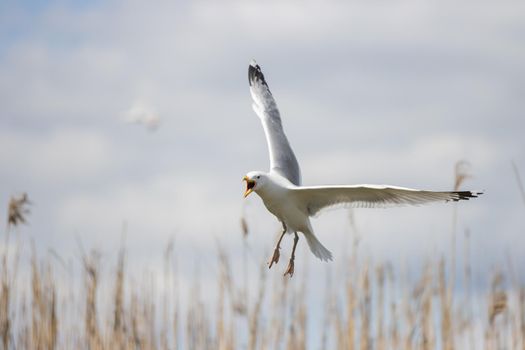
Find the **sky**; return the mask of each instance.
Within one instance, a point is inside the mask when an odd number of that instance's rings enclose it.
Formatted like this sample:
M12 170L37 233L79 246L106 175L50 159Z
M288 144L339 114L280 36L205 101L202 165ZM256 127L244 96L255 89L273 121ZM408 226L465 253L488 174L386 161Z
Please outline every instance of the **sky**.
M204 266L203 278L215 283L216 242L235 253L243 245L239 220L244 214L250 227L249 243L254 265L265 261L281 225L266 211L257 195L244 200L242 178L250 170L268 170L268 157L262 126L251 108L246 69L251 59L258 60L280 109L284 127L301 166L304 184L386 184L425 189L448 190L453 188L455 162L468 160L472 176L461 187L485 192L481 198L458 205L458 239L461 246L465 230L469 231L475 279L488 285L487 275L510 256L517 267L525 266L524 208L511 163L515 162L525 182L525 44L525 3L517 1L285 1L72 1L3 1L0 9L0 211L5 213L9 196L26 191L33 203L28 225L20 229L44 253L51 248L66 259L79 259L79 240L86 247L98 249L112 262L124 236L132 268L158 270L163 249L172 238L180 260L188 265L182 276L190 281L195 264ZM453 205L439 204L423 207L353 211L362 256L398 264L421 265L426 258L450 253ZM318 237L337 259L350 252L348 211L330 212L312 222ZM310 278L323 280L326 267L302 246L297 260L313 268ZM136 109L159 120L157 129L128 121ZM517 268L518 279L525 282L525 271ZM283 273L285 266L280 263L274 273ZM290 238L282 250L290 248Z

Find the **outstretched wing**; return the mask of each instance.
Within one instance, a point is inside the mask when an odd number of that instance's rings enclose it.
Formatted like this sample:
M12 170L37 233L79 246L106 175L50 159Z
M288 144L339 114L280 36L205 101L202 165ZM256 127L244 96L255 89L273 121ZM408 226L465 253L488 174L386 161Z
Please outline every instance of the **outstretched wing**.
M263 74L259 66L254 60L250 64L248 73L250 90L253 100L253 109L259 117L262 123L265 133L269 151L270 159L270 168L284 177L297 186L301 185L301 178L300 169L296 158L284 133L278 108L266 82Z
M467 200L471 198L475 198L483 192L462 191L446 192L429 191L382 185L357 185L353 186L325 186L303 187L296 188L292 190L292 194L299 203L303 203L305 209L310 216L317 216L323 209L336 206L363 207L387 207L409 205L418 205L432 202L447 201L454 201Z

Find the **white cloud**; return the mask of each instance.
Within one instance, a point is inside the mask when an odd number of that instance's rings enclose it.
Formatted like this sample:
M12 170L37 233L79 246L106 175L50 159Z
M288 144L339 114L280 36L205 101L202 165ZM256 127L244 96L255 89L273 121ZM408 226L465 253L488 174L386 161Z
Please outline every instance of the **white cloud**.
M127 222L130 232L134 232L145 239L160 242L167 242L174 233L186 240L202 243L198 237L204 236L210 239L218 228L231 229L233 225L237 226L239 217L228 218L238 205L227 199L222 189L205 174L195 174L191 177L171 172L139 182L126 182L104 186L102 190L94 193L86 192L75 192L61 200L56 212L56 220L60 231L67 235L72 232L81 232L92 237L102 237L111 232L115 234L120 231L123 222Z
M5 165L4 174L14 178L25 178L42 186L46 186L73 181L81 183L85 179L103 176L107 168L111 166L112 158L110 141L102 134L93 130L79 129L58 129L47 132L23 132L11 130L2 132L0 139L0 163Z
M449 189L453 184L453 174L455 162L465 158L473 165L473 172L488 172L493 167L500 152L497 145L485 139L470 135L454 135L438 134L434 135L430 133L422 137L416 137L413 141L406 145L390 147L379 147L375 146L369 149L343 149L320 152L303 159L303 166L304 176L309 179L309 183L339 183L352 181L360 183L383 183L396 185L414 187L426 188L438 186L442 189Z

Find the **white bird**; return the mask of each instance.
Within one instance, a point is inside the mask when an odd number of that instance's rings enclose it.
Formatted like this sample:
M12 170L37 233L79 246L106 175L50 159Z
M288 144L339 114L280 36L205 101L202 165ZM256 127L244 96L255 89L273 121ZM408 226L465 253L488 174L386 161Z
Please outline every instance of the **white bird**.
M280 255L279 251L281 240L287 232L294 233L294 242L290 259L285 274L293 275L294 269L295 250L299 239L297 232L303 233L311 251L315 256L324 261L332 260L332 253L316 238L310 222L310 217L318 215L323 209L336 206L363 207L383 207L421 204L440 201L459 201L477 197L481 192L462 191L444 192L429 191L384 185L320 186L302 186L300 169L296 158L284 133L278 108L259 65L252 59L248 73L250 90L253 101L252 107L262 122L268 146L270 158L270 172L255 171L249 172L243 179L246 183L245 197L254 192L258 194L269 211L282 223L283 229L269 263L269 267L278 262Z
M129 110L125 112L123 116L123 120L128 123L137 124L141 124L145 126L148 130L153 131L157 130L159 128L161 120L157 113L154 112L152 108L148 106L141 101L137 101Z

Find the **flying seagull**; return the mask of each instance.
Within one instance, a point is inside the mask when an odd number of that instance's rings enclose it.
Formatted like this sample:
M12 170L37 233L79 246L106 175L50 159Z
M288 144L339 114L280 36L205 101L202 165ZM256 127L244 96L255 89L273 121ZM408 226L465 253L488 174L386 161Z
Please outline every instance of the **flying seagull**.
M352 207L384 207L425 204L430 202L467 200L479 196L481 192L462 191L444 192L421 190L385 185L304 186L301 185L301 172L296 158L284 132L279 111L259 65L252 59L248 72L250 91L253 101L252 107L260 119L266 136L270 158L270 172L252 171L242 178L246 183L245 197L254 192L260 196L266 207L282 224L283 229L269 262L269 268L278 263L280 255L280 244L286 232L294 233L294 242L288 266L284 274L292 276L294 272L295 251L299 239L298 232L303 233L311 251L316 257L324 261L332 260L332 253L316 238L310 222L310 217L316 216L326 208L337 206Z

